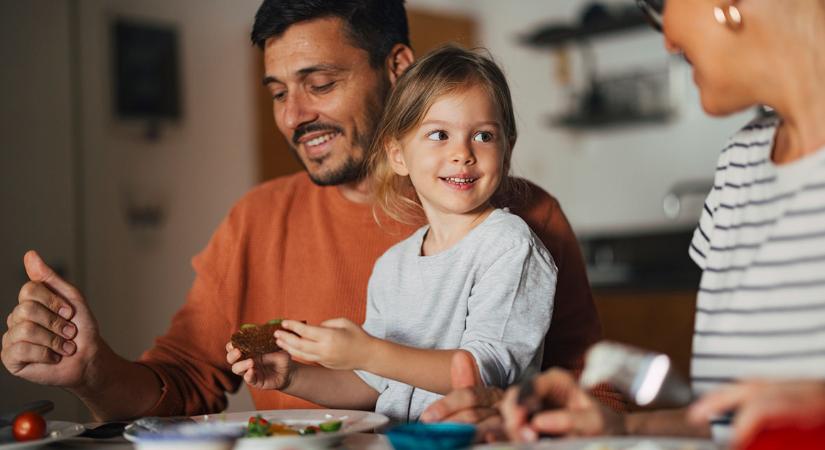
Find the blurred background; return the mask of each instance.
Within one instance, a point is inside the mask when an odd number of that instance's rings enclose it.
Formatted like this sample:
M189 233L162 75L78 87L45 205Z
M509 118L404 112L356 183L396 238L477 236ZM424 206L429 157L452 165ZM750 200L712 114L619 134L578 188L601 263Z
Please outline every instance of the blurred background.
M234 201L260 181L299 170L272 121L271 100L261 86L262 54L248 42L257 0L0 0L0 217L0 313L4 318L13 308L26 277L21 260L26 249L37 249L60 273L83 290L109 344L126 358L136 358L165 330L193 280L190 258L201 250ZM711 119L701 111L688 64L664 51L661 35L648 28L630 0L408 0L412 43L418 56L444 41L486 47L508 75L516 109L520 136L514 154L514 172L544 187L559 199L581 240L606 336L672 354L680 371L687 372L698 272L687 257L687 247L724 140L758 112L752 110L727 119ZM89 417L80 403L61 390L35 386L13 378L4 369L0 371L0 411L40 397L57 401L56 418L83 421ZM231 399L230 410L253 409L245 389Z

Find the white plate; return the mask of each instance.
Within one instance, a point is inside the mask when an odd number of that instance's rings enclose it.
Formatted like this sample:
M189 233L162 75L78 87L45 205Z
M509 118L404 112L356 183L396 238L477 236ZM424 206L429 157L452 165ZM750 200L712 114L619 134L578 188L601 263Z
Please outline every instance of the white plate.
M472 447L478 450L508 450L513 449L528 450L720 450L711 440L697 439L677 438L639 437L602 437L598 438L545 439L536 443L520 445L514 444L497 444Z
M0 431L0 450L7 450L32 448L74 437L82 433L86 429L80 424L71 422L59 421L47 421L47 433L46 437L37 440L20 442L14 441L11 432L11 426L3 427Z
M355 433L369 431L385 425L389 420L386 416L372 412L364 411L311 409L313 410L280 410L254 411L193 416L194 421L200 423L225 423L236 424L240 427L246 427L250 417L258 415L271 422L277 422L292 426L302 426L317 425L328 420L339 420L343 422L341 430L336 432L320 432L314 435L302 436L276 436L261 438L241 438L236 445L234 450L276 449L286 447L325 447L337 444L346 436ZM128 431L123 434L126 439L135 442L137 437Z

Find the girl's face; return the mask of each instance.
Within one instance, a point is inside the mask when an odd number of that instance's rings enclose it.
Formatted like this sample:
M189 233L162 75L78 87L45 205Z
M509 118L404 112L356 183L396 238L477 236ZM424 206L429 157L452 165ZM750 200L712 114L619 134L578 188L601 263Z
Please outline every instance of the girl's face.
M431 218L431 214L472 214L487 208L503 177L504 158L507 140L503 135L495 106L486 90L477 84L465 90L442 96L434 102L419 125L389 148L390 163L397 174L410 177L427 216Z
M707 113L718 116L730 114L751 106L754 102L748 88L748 79L754 76L754 68L749 66L749 47L748 42L752 41L747 22L744 28L734 31L717 22L714 15L714 7L727 7L731 2L722 0L667 0L662 21L666 48L673 53L681 52L693 67L693 78L700 91L702 106Z

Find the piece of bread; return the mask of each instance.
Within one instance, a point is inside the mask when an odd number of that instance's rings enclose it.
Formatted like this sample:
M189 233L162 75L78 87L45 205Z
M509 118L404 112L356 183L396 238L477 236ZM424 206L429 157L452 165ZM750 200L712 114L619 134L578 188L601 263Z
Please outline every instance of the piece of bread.
M274 335L275 331L281 329L281 319L276 319L260 325L248 324L242 325L240 330L231 335L231 344L242 352L242 359L259 356L265 354L275 352L281 350L277 344Z

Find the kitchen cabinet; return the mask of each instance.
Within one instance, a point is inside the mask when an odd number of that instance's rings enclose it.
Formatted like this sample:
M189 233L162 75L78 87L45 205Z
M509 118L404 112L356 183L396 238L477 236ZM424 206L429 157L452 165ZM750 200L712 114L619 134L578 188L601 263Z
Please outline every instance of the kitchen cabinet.
M671 357L675 368L687 378L689 374L692 337L694 323L696 290L647 290L623 288L614 289L595 289L593 293L602 324L604 338L667 354Z

